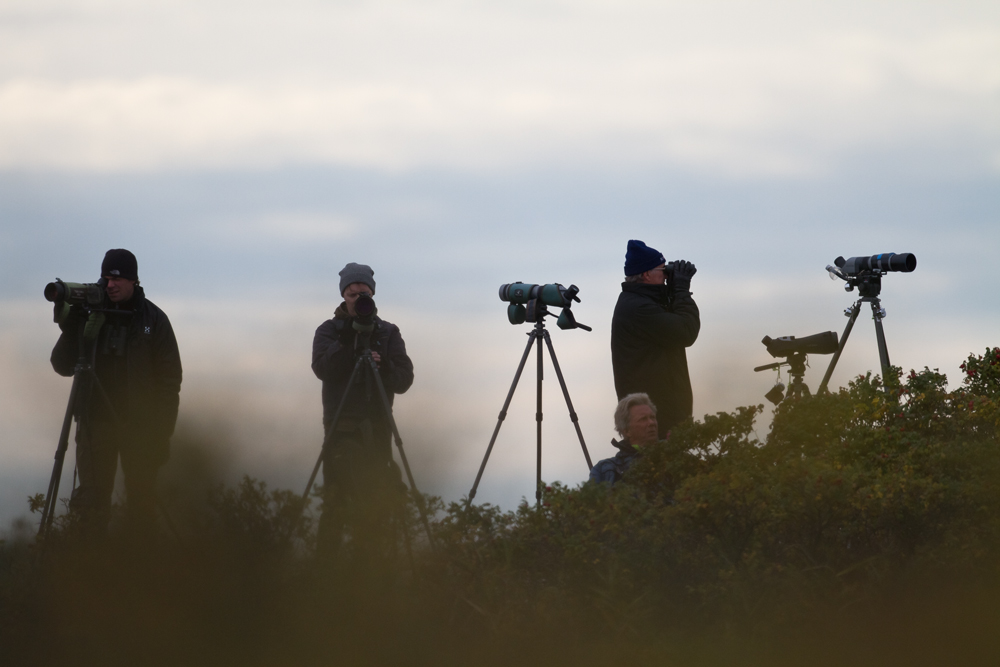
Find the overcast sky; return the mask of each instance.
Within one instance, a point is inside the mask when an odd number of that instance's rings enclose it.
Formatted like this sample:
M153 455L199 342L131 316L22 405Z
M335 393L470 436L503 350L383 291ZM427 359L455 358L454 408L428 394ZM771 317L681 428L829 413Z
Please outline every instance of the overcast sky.
M608 332L628 238L636 238L700 268L692 286L703 315L702 335L689 353L697 416L762 401L774 373L753 374L752 367L770 361L759 338L842 330L852 298L822 270L838 255L914 252L918 270L884 278L885 327L892 361L906 368L938 367L952 377L967 354L1000 343L1000 4L987 2L379 2L0 1L0 306L0 522L24 512L24 496L45 490L70 381L52 373L47 357L58 332L41 289L51 279L95 281L105 249L125 246L136 253L146 294L170 315L185 368L180 425L183 432L215 442L231 476L247 471L276 485L302 490L321 440L319 382L308 369L312 334L337 304L337 272L349 260L374 266L380 315L400 326L416 368L415 386L395 404L397 418L419 486L455 501L470 488L525 343L527 328L508 325L496 288L509 281L576 283L583 301L573 309L594 332L553 330L552 337L593 457L610 456L614 398ZM528 369L477 497L509 507L534 491L534 371ZM551 367L545 376L545 479L579 483L587 471ZM835 386L879 365L872 324L862 317L834 376ZM829 358L814 356L806 381L815 389Z

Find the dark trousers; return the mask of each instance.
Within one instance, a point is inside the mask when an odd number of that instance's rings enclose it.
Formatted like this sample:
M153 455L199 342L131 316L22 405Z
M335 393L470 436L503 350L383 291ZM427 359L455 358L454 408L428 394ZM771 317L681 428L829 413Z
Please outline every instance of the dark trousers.
M391 456L391 436L388 427L366 421L359 423L347 422L333 434L324 452L323 465L323 510L319 521L317 550L322 555L332 555L339 550L348 528L355 557L366 558L384 554L392 539L391 523L394 512L401 508L405 492L400 473Z
M159 464L142 445L122 436L113 425L89 424L82 420L76 431L76 462L79 482L71 497L70 508L78 513L88 530L98 533L105 533L109 521L112 498L119 457L122 465L126 494L126 519L130 527L140 529L151 528L155 521L155 482Z

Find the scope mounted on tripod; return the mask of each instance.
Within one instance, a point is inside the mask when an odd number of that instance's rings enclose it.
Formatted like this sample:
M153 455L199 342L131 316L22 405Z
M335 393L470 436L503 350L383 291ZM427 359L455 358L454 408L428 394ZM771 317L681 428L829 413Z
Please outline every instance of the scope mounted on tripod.
M537 345L536 388L536 504L541 507L542 497L542 419L543 343L547 348L589 470L593 466L568 389L556 356L549 332L546 328L544 317L551 314L548 310L549 306L562 308L556 324L562 329L580 328L591 332L591 327L578 323L570 309L573 301L579 302L577 286L571 285L567 288L558 283L541 285L518 282L500 285L499 298L508 303L508 319L513 326L528 321L535 325L528 334L528 340L476 477L466 500L466 508L471 506L495 443L532 347Z
M831 361L819 388L820 392L826 391L830 379L858 316L863 302L870 305L875 326L881 369L885 379L892 372L882 322L887 314L879 299L882 276L890 272L911 272L916 269L917 261L913 253L884 253L867 257L836 258L833 266L828 265L826 269L832 279L840 279L846 281L845 290L850 292L857 288L860 297L852 307L843 312L850 319L840 340L840 345Z
M788 390L788 396L809 395L809 390L803 381L807 360L807 354L831 354L839 351L838 335L833 330L800 338L785 336L774 339L766 335L761 341L772 357L784 357L784 360L756 367L755 372L775 369L779 371L779 377L774 386L764 396L775 405L783 401L785 386L780 379L780 367L788 365L791 381Z
M53 322L60 323L68 316L71 307L83 308L87 311L96 310L103 304L105 297L103 281L99 283L81 283L65 282L57 277L54 282L48 283L45 287L43 293L45 299L54 304Z
M911 253L881 253L870 257L866 256L852 257L845 260L842 256L835 258L833 267L829 264L826 268L832 279L840 278L846 282L845 290L850 292L857 288L861 297L876 297L880 294L881 286L881 277L890 272L911 272L916 269L917 261L915 255Z
M364 334L370 334L374 329L374 317L377 311L374 300L371 296L363 294L358 297L354 305L355 313L355 317L352 324L354 330Z
M557 319L557 326L564 330L576 328L592 331L591 327L577 322L570 308L573 302L580 302L578 295L579 289L575 284L567 287L557 283L540 285L517 282L517 283L502 284L499 289L499 296L501 300L509 303L507 311L509 322L513 325L529 322L535 323L540 321L549 314L548 306L563 308Z

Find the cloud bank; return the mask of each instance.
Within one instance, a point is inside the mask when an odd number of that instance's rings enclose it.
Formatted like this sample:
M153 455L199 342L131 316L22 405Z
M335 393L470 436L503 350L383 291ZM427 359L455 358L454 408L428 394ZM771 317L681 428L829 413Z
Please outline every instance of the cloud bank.
M756 5L757 12L735 3L710 3L699 9L650 4L552 3L502 9L483 3L390 3L380 9L366 3L335 5L293 2L287 12L220 2L164 8L153 3L141 10L112 3L69 3L74 12L9 7L0 65L0 169L152 170L185 168L272 167L293 163L330 164L394 170L421 168L487 169L531 165L670 165L722 174L807 177L827 172L847 157L876 148L923 147L961 152L963 169L1000 172L1000 24L986 9L969 3L944 16L931 5L915 6L887 21L886 7L799 11L779 2ZM120 48L129 58L113 58Z

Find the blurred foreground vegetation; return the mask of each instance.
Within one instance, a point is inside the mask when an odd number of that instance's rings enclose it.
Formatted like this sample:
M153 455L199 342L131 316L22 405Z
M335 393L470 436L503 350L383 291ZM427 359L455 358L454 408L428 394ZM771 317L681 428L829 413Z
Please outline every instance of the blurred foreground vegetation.
M770 432L762 439L753 429L760 405L676 427L668 440L648 449L622 485L546 486L541 508L524 503L514 512L429 499L435 548L430 548L411 498L399 527L397 542L380 557L357 556L348 543L336 559L315 559L312 513L296 523L300 497L247 478L233 489L219 486L194 500L172 502L176 524L150 544L118 531L99 544L79 537L70 516L42 544L11 534L0 549L0 654L3 664L277 665L349 664L974 665L1000 662L1000 348L967 359L963 384L949 393L944 375L928 369L886 379L864 375L836 394L784 401L776 410Z

